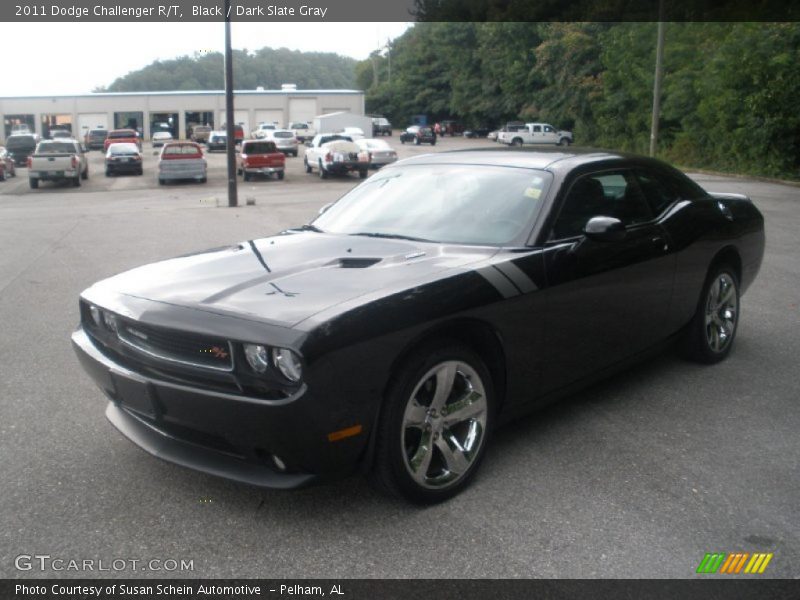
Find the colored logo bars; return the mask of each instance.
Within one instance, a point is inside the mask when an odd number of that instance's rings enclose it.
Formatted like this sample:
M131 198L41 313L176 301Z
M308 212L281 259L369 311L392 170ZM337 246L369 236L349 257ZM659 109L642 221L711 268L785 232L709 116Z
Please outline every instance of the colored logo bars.
M711 574L715 573L726 574L763 574L773 556L773 553L706 553L703 559L697 568L696 573L703 574Z

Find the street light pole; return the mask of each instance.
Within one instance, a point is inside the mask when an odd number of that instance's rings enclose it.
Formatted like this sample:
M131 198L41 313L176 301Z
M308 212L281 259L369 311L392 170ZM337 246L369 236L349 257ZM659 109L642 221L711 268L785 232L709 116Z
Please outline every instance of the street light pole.
M224 62L225 84L226 124L227 174L228 180L228 207L234 207L238 205L236 172L235 137L232 57L231 38L231 24L229 16L231 9L231 0L225 0L225 53Z
M661 90L661 83L663 67L664 21L664 16L663 12L664 4L663 0L659 1L659 18L657 36L656 59L653 94L653 102L650 141L649 156L654 157L656 153L660 114Z

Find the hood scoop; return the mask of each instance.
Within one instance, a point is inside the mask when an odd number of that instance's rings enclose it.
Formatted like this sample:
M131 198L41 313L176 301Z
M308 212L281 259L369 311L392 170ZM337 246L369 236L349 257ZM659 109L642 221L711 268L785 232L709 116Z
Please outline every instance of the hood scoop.
M349 268L360 269L367 268L381 262L382 258L376 258L348 257L346 258L341 258L333 262L334 265L343 268Z

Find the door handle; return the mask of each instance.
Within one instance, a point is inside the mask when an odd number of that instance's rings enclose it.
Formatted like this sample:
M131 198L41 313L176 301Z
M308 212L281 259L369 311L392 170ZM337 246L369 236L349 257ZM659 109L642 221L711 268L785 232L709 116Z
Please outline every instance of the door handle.
M669 247L666 238L662 236L654 236L651 240L652 245L656 248L660 249L665 252L668 251Z

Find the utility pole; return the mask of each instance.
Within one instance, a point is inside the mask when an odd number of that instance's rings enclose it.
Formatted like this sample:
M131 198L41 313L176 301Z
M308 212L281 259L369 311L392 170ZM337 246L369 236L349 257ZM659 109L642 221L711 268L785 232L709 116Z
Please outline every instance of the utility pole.
M231 36L231 24L229 16L231 9L231 0L225 0L225 54L224 61L225 83L226 123L227 173L228 179L228 207L234 207L238 205L236 172L235 137L232 57Z
M656 59L654 80L653 99L649 155L653 157L656 155L660 113L661 91L661 83L663 67L663 55L664 33L664 0L659 0L659 17L657 33Z

